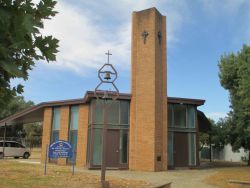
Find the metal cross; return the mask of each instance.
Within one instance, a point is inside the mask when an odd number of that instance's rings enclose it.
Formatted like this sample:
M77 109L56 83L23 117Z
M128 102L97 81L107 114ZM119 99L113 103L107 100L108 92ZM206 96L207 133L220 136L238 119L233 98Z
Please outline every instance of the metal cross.
M158 33L159 44L161 44L161 40L162 36L160 30Z
M149 33L145 30L144 30L141 35L144 39L144 45L146 42L146 38L148 37Z
M108 62L107 62L109 65L109 56L113 54L109 53L109 49L107 53L105 53L108 57Z

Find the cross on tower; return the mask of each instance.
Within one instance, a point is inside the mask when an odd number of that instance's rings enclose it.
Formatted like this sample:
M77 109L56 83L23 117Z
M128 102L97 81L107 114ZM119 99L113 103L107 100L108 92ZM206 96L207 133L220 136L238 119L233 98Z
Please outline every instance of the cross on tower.
M107 53L105 53L108 57L108 65L109 63L109 56L113 54L109 53L109 49Z
M161 44L161 40L162 36L160 30L158 33L159 44Z
M141 33L141 37L142 36L144 40L144 45L146 42L146 38L148 37L149 33L145 30Z

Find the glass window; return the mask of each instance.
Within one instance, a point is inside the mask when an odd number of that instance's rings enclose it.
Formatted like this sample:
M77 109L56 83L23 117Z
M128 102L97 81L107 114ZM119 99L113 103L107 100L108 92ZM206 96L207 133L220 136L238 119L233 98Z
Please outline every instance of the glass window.
M71 111L70 115L71 113L70 122L70 130L77 130L78 128L78 124L79 110L79 106L73 106L71 107Z
M188 128L195 128L195 124L196 120L195 122L196 118L195 107L194 106L190 106L190 104L187 108L188 120L187 124Z
M16 143L16 147L20 148L24 148L24 146L18 143Z
M175 104L174 107L174 126L179 127L186 127L186 106L184 105Z
M93 113L94 122L92 123L98 124L102 124L103 122L103 101L101 100L94 100L93 102L95 105L93 109L92 107L94 114Z
M168 164L169 166L173 166L174 165L173 156L174 158L173 153L173 141L174 133L172 132L168 132Z
M59 136L60 122L60 107L55 107L57 108L53 108L53 115L52 124L51 139L51 143L55 142L55 141L59 140Z
M13 142L9 143L11 144L11 147L17 147L17 143Z
M168 104L168 125L169 127L173 127L173 104Z
M76 157L77 147L77 137L78 131L74 130L72 130L71 132L70 130L69 141L72 147L72 150L73 154L71 158L69 158L70 163L71 162L75 161Z
M102 145L102 129L94 129L94 140L93 155L93 164L96 165L101 165L101 161L102 153L101 155Z
M10 142L5 142L5 147L12 147L12 146Z
M52 130L59 130L60 128L60 108L54 108L53 111L53 117Z
M90 156L91 152L90 154L91 150L91 130L92 129L88 128L88 132L87 143L87 159L88 163L89 163L91 159L90 158L91 154Z
M0 142L0 147L3 147L3 142Z
M51 143L52 143L59 140L59 131L52 131L51 139Z
M196 134L194 133L188 133L188 143L189 159L189 165L196 165Z
M120 101L120 124L129 124L129 102L127 101Z
M108 114L107 117L107 122L111 124L119 124L119 101L117 101L109 100L107 103L108 112L106 113Z
M69 158L69 162L71 162L75 161L76 157L77 145L78 124L79 110L79 106L71 106L70 111L70 123L69 140L70 145L71 143L73 154L71 158Z
M127 130L121 130L120 133L120 162L123 163L127 163L127 158L128 156L127 157L128 153L127 154L128 146L127 148L128 140L128 134Z

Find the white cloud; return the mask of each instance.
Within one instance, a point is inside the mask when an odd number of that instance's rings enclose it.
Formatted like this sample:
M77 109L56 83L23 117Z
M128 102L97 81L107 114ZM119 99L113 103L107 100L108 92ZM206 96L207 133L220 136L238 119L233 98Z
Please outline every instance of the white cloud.
M216 121L217 121L221 118L223 118L227 117L227 113L225 112L210 112L206 113L206 116Z
M59 46L60 45L56 63L45 64L50 68L66 69L81 73L89 69L96 69L106 62L106 58L104 54L109 49L113 55L111 58L111 63L123 69L129 69L130 67L131 30L131 12L143 9L163 5L169 8L167 12L168 24L168 48L172 42L178 41L176 34L181 28L183 20L183 12L185 8L184 3L179 3L173 0L164 5L165 1L159 1L155 2L147 0L132 1L128 0L114 1L108 0L104 0L102 4L95 1L77 1L78 4L64 1L59 1L56 8L59 13L52 20L46 21L43 33L52 35L60 40ZM161 8L165 10L166 7ZM162 13L166 14L165 11Z
M230 14L231 17L239 11L240 11L241 7L247 5L245 4L249 3L249 0L219 0L221 1L215 0L203 0L202 2L205 9L207 11L212 15L216 16L219 14L223 14L227 13Z

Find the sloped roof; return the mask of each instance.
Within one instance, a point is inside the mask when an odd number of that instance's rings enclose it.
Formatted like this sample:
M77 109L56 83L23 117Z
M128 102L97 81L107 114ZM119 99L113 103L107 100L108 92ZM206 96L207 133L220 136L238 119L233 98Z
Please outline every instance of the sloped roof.
M0 126L4 126L5 124L9 125L16 124L22 124L27 123L38 122L43 120L43 111L45 107L52 107L70 105L84 104L88 103L91 99L96 98L95 93L92 91L87 91L84 97L82 98L66 100L55 101L45 102L39 104L23 110L2 120L0 120ZM205 101L206 100L196 99L182 98L172 97L168 97L168 103L188 104L192 104L198 106L203 105ZM120 93L118 99L121 100L130 100L131 98L131 94L125 93Z

